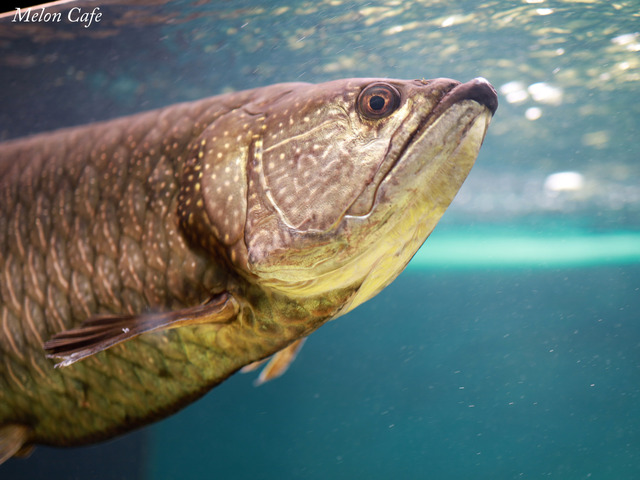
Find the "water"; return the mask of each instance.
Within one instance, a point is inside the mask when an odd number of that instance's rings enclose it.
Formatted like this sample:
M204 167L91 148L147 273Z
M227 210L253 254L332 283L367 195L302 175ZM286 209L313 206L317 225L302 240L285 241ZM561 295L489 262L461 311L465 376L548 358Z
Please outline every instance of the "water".
M640 269L601 268L411 273L398 279L378 301L367 303L354 315L324 327L311 337L286 378L255 391L244 376L235 377L193 408L153 428L163 436L153 438L153 478L176 478L185 464L175 461L175 454L187 461L201 479L214 472L222 478L246 479L253 478L440 478L444 479L593 478L636 478L640 472L638 452L638 329L628 299L636 295Z
M236 375L196 403L167 420L104 445L68 450L38 448L29 460L13 460L0 467L0 478L145 478L267 478L604 479L640 479L640 328L637 315L640 305L640 165L637 160L640 70L639 2L599 3L563 1L290 2L276 6L257 1L169 4L124 9L110 2L99 3L104 20L85 29L80 25L0 23L0 135L2 139L116 116L227 91L286 81L319 81L352 76L487 78L500 90L500 105L473 172L430 239L400 278L372 301L314 333L285 377L258 388L252 386L253 375Z

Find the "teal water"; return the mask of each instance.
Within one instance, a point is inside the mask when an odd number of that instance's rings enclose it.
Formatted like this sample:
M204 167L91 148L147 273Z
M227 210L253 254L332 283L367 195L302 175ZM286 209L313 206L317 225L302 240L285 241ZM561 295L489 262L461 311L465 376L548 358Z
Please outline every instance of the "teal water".
M535 232L501 231L498 227L474 233L468 231L458 232L454 229L436 231L414 257L408 267L409 271L415 272L440 268L450 269L455 268L461 269L480 268L504 269L584 267L614 265L622 265L640 263L640 232L626 231L592 234L568 231L549 236Z
M194 404L164 422L104 444L75 449L38 448L29 460L13 460L0 467L0 479L216 479L496 479L631 480L640 478L640 170L637 135L640 118L639 2L526 1L295 1L278 4L245 0L236 2L175 2L146 5L110 1L102 3L103 22L84 29L67 24L19 25L0 18L0 140L103 119L224 92L285 81L317 82L351 76L487 78L499 89L500 105L474 170L435 231L398 280L371 301L314 333L284 377L258 388L251 386L256 374L236 375Z
M194 478L262 478L349 479L356 478L521 479L557 478L568 479L632 479L640 476L640 346L636 313L640 271L639 267L602 266L578 268L441 270L431 274L410 269L375 299L344 318L325 326L309 338L296 362L282 379L255 389L246 374L236 376L181 414L151 428L151 479L177 478L186 465Z

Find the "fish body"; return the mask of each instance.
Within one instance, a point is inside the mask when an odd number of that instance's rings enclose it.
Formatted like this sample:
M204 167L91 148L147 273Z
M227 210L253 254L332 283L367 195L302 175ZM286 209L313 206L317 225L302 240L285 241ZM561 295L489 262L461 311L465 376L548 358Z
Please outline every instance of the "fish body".
M0 462L27 451L33 444L78 445L106 439L165 417L203 395L234 372L282 351L291 360L304 338L327 321L338 317L378 293L400 273L437 223L471 169L498 101L494 89L482 78L464 84L448 79L425 80L347 79L316 85L299 83L281 84L219 96L105 122L47 133L0 144Z

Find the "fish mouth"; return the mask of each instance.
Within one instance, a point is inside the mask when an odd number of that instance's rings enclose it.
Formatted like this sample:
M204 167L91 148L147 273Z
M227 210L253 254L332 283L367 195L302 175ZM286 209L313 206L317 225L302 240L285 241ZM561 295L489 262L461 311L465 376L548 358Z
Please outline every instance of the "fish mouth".
M380 204L385 184L392 183L391 177L407 167L408 160L410 153L433 126L454 106L464 102L473 101L476 105L470 108L478 111L482 109L491 118L499 105L496 90L487 80L480 76L466 83L462 83L448 78L440 78L432 80L414 80L418 88L430 88L440 90L439 98L423 116L403 138L398 139L397 146L392 145L397 141L392 140L387 155L387 159L380 164L372 182L367 188L371 189L370 193L362 192L362 196L355 201L345 213L345 218L366 218L370 216L376 206ZM473 121L466 125L459 125L462 138L471 126ZM362 197L367 197L363 202Z
M453 87L443 96L433 109L422 121L405 143L404 147L401 149L403 153L413 144L416 138L420 138L427 129L452 106L466 100L470 100L486 107L493 116L498 106L498 99L496 90L484 77L478 77L468 82L464 83L455 82Z
M496 112L498 105L497 93L494 87L483 77L478 77L468 82L456 86L446 94L436 107L433 113L435 113L439 110L448 108L452 104L465 100L472 100L488 108L492 115Z
M409 135L403 141L392 161L384 170L383 177L376 190L375 198L366 214L370 214L378 200L379 188L385 183L392 172L396 173L406 165L410 153L433 126L453 107L466 101L472 101L486 108L491 119L498 106L497 91L484 77L478 77L468 82L462 83L446 78L437 79L426 82L422 81L427 87L431 82L439 84L444 91L440 99L428 114L424 116ZM474 121L470 121L465 125L458 125L461 139L465 136L468 129L473 125Z
M352 308L372 297L400 273L431 232L465 180L474 163L492 117L498 106L497 93L488 81L481 77L463 84L447 79L441 79L435 87L440 87L444 93L434 107L417 125L413 132L403 143L398 156L379 186L373 205L367 216L370 237L375 239L352 263L351 270L358 272L369 270L348 308ZM371 229L375 229L380 233L371 234Z

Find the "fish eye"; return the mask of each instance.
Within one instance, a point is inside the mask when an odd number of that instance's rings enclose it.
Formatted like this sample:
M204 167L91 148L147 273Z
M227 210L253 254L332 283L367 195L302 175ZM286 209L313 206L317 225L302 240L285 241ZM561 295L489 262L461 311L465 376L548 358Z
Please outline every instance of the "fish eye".
M395 111L400 106L400 94L396 88L386 83L374 83L362 90L357 100L357 105L360 112L364 117L371 119L378 119L386 117Z

